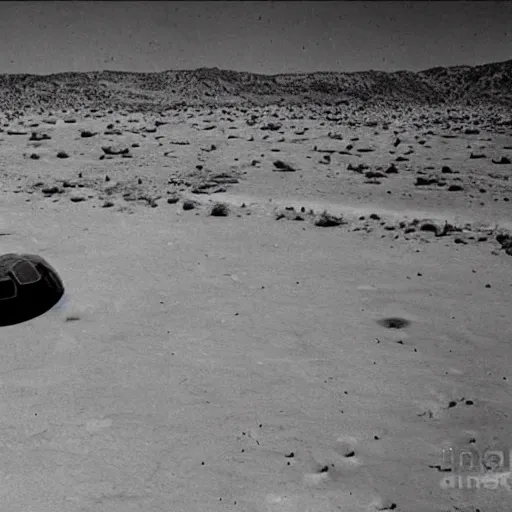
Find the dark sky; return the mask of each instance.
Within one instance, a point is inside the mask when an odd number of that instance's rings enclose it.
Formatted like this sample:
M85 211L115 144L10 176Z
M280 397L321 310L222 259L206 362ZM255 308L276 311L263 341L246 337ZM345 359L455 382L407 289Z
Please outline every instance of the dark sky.
M0 73L25 73L46 74L68 71L118 70L133 71L154 71L211 67L272 74L288 72L424 69L437 66L473 65L512 59L512 2L463 2L405 2L314 1L306 2L236 1L226 2L183 2L21 1L0 3Z

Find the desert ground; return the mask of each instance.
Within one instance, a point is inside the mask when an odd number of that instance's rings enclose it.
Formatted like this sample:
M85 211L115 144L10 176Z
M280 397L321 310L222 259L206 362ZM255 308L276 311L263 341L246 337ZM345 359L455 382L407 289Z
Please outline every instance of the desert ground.
M0 252L38 253L58 270L67 291L51 311L27 322L1 328L0 509L12 512L360 512L391 510L414 512L502 512L510 507L512 484L509 459L492 474L496 484L481 479L476 490L446 465L442 450L511 451L512 273L512 128L477 109L380 111L374 117L309 104L241 107L185 106L157 114L79 109L46 113L2 113L0 140L1 200L0 207Z

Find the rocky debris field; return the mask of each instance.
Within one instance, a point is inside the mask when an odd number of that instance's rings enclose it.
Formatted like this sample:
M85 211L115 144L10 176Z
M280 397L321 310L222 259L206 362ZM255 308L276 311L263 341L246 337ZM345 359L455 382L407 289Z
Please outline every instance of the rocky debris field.
M380 231L382 236L407 239L418 236L425 241L447 237L460 244L490 242L496 245L496 237L507 235L510 221L512 128L498 124L494 115L484 109L454 108L443 113L438 109L398 110L393 113L370 111L362 118L345 106L329 107L287 105L249 108L235 107L220 108L184 107L165 115L104 112L54 112L44 117L29 115L19 119L5 114L0 131L0 162L4 191L19 194L29 201L73 202L131 212L136 205L169 207L188 197L208 205L218 193L218 201L229 201L229 195L247 194L263 206L270 200L318 202L369 209L366 216L351 210L344 215L350 219L350 229L363 232ZM279 219L308 220L303 211L278 213L271 204L267 212ZM458 225L453 224L454 215L459 217ZM511 252L506 243L503 250Z

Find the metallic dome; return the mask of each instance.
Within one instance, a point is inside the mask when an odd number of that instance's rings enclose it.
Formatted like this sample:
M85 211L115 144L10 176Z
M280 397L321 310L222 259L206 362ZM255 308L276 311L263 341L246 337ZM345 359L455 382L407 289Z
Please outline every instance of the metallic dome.
M41 257L37 255L8 253L0 256L0 326L7 326L23 322L36 317L48 311L58 302L64 293L64 286L59 276L53 267Z

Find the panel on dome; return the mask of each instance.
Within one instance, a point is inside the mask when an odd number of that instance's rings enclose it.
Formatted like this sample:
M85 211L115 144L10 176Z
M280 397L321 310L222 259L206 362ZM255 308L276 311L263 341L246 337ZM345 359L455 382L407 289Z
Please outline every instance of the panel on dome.
M25 285L32 284L40 280L41 276L37 270L32 263L26 260L20 260L14 264L11 270L16 279L21 285Z

